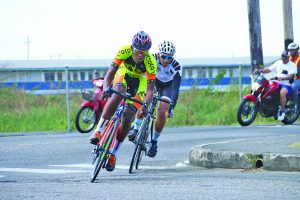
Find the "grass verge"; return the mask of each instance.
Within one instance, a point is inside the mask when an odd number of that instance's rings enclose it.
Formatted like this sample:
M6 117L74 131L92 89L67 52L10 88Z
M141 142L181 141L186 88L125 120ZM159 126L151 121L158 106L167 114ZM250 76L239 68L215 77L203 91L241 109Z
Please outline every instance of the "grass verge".
M19 132L42 131L62 131L67 130L67 112L66 99L65 95L34 95L12 87L10 88L0 88L0 106L1 110L0 121L0 132ZM236 118L236 114L240 101L238 88L233 86L224 91L220 91L212 90L210 86L206 89L201 89L193 88L188 91L180 92L179 99L175 111L174 117L167 120L166 126L172 127L181 126L226 125L238 125ZM76 114L80 107L81 102L83 101L80 94L70 94L71 107L71 129L76 131L74 122ZM253 124L276 123L280 123L272 118L263 118L258 115ZM242 92L245 94L250 90L246 89Z

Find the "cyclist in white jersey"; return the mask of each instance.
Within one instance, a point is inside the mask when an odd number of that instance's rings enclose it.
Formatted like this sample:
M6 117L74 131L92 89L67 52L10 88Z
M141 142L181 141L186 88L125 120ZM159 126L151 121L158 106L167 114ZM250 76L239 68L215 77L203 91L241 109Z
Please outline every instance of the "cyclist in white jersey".
M174 109L176 105L178 99L182 73L182 68L178 61L174 60L174 55L176 51L175 45L171 41L165 40L159 44L159 53L153 54L157 62L156 82L155 84L157 90L161 91L161 96L168 98L173 101L171 107L169 107L169 104L164 102L160 102L158 109L157 117L155 122L154 135L151 141L151 145L147 155L150 157L155 157L157 153L157 145L158 139L164 127L167 117L173 117L174 113ZM130 141L134 141L135 137L142 122L142 117L137 116L134 123L134 128L129 132L128 138Z

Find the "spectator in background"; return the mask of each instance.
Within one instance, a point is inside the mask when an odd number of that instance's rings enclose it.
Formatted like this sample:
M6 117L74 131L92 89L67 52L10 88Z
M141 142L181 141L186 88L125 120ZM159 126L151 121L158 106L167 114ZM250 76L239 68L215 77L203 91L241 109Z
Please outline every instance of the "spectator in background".
M289 56L290 61L292 61L296 66L297 71L296 73L296 77L293 83L292 82L292 87L295 106L295 108L297 108L298 94L298 90L300 87L300 60L299 49L299 45L295 43L291 43L288 45L288 49L290 53L290 58Z
M278 113L278 120L281 121L284 119L285 115L286 97L291 95L292 91L290 80L293 80L296 69L295 64L291 61L289 60L289 56L288 51L283 51L281 55L281 60L276 61L276 62L269 67L261 69L258 69L254 70L254 73L258 72L267 73L271 72L275 72L277 77L280 84L280 104L281 106Z

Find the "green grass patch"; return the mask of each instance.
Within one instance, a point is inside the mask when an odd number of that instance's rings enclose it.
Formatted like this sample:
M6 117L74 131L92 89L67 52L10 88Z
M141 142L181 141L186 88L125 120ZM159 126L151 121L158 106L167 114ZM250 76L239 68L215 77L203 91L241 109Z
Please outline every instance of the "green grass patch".
M300 149L300 141L289 145L288 147L293 148L295 148Z
M258 160L262 160L263 159L263 155L261 154L256 154L246 153L246 155L250 161L250 162L252 166L252 167L256 167L257 162Z
M219 91L213 90L209 87L206 89L201 89L193 88L189 91L181 92L179 98L178 102L174 111L174 118L167 119L167 126L188 126L211 125L239 125L237 121L236 116L237 110L239 106L240 100L238 87L234 86L230 86L226 91ZM278 123L274 118L263 118L258 114L253 124ZM247 88L243 92L243 96L249 92L249 88Z
M17 90L14 87L10 88L0 88L0 106L1 110L0 121L0 132L23 132L38 131L67 130L67 114L66 97L63 95L37 95L27 94L22 90ZM71 117L72 129L75 130L74 119L78 108L79 109L81 100L79 95L71 95Z
M66 99L65 95L34 95L12 87L10 88L0 88L0 107L1 111L0 120L0 132L19 132L42 131L63 131L67 130L67 112ZM238 125L236 114L240 101L238 87L234 86L229 87L226 91L217 91L212 89L213 84L205 89L201 89L193 88L187 91L181 92L174 113L174 117L167 120L166 126L172 127L181 126L196 126L219 125ZM76 130L74 122L76 114L79 109L82 102L81 94L70 94L71 122L71 129ZM258 115L253 124L280 123L272 118L263 118ZM250 91L247 87L243 92L243 96Z

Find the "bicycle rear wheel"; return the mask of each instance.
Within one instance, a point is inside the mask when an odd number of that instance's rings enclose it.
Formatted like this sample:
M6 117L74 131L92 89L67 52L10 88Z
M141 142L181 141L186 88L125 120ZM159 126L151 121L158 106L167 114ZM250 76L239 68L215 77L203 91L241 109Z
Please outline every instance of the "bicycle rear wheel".
M133 171L133 169L134 165L137 170L142 158L142 151L145 151L145 145L149 120L149 119L148 115L143 121L143 123L138 133L137 138L135 145L136 145L135 148L131 161L129 169L129 173L132 173Z
M109 155L109 149L113 140L115 133L116 135L117 128L119 124L117 123L115 123L111 129L110 129L106 139L102 146L97 148L97 151L95 156L96 158L93 164L93 168L92 173L90 179L91 182L94 182L96 179L102 167L103 169L105 165ZM101 149L98 149L99 148Z

